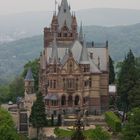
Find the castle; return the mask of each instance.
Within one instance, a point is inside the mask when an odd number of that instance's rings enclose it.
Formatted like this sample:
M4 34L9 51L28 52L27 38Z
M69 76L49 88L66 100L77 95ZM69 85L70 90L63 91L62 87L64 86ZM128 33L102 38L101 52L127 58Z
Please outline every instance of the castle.
M39 88L42 93L43 94L46 108L46 112L48 116L52 115L52 114L56 116L60 114L66 115L71 114L75 114L79 109L84 112L86 111L90 114L100 114L108 109L109 99L108 87L109 75L109 62L108 41L101 43L87 42L84 36L82 24L81 25L79 33L78 32L78 27L77 20L75 14L70 12L72 10L68 4L67 0L62 0L61 4L58 8L58 12L54 12L52 19L51 25L49 28L47 27L44 28L44 49L40 56L39 83ZM29 70L25 79L25 103L26 107L30 109L33 102L35 94L33 90L34 82L31 70Z
M78 29L77 20L75 14L70 12L70 7L68 4L67 0L62 0L61 4L58 8L58 13L55 12L53 16L50 28L44 28L44 50L40 57L40 61L39 86L45 98L46 110L48 114L56 114L54 115L65 113L63 114L71 113L75 113L79 107L82 111L87 110L91 114L95 113L99 114L107 109L108 105L108 76L109 78L108 59L109 56L108 51L108 42L101 44L97 44L93 42L87 44L83 32L82 25L81 25L79 34ZM48 87L48 93L47 89Z

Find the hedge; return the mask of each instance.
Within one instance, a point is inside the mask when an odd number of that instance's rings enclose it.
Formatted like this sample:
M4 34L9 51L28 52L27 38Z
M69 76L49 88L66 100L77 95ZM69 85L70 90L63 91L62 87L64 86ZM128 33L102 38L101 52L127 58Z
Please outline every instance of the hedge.
M120 132L121 130L121 121L117 115L113 112L109 111L110 112L106 112L105 115L105 119L107 123L112 129L114 132Z

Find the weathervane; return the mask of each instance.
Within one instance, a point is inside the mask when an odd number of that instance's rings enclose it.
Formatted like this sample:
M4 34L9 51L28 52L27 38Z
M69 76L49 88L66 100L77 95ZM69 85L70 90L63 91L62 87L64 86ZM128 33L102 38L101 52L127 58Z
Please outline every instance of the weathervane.
M56 13L56 7L58 2L55 0L55 15Z

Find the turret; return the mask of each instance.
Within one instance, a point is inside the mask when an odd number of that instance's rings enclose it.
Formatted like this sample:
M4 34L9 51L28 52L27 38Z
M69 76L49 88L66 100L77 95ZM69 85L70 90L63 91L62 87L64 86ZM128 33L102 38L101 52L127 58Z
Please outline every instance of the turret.
M51 28L52 32L57 32L58 28L58 20L55 12L52 19Z
M58 64L59 63L58 54L58 50L56 40L56 35L54 33L54 39L52 45L52 51L50 63L53 64Z
M83 30L82 21L81 24L79 34L79 40L82 45L83 45L84 41Z
M84 38L84 43L82 47L80 59L79 63L82 64L89 64L89 60L88 53L86 46L86 42Z
M34 92L34 80L31 68L29 68L25 78L24 80L25 86L25 90L26 94L33 94Z
M73 32L77 32L77 20L75 14L74 15L72 19L72 26L71 24Z

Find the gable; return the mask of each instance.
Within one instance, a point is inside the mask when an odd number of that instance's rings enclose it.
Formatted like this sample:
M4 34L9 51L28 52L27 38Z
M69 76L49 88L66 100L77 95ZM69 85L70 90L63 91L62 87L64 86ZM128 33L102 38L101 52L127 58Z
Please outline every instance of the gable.
M67 74L77 74L81 73L80 68L76 61L75 61L73 57L69 57L66 61L64 65L62 67L60 71L62 72L60 73Z

